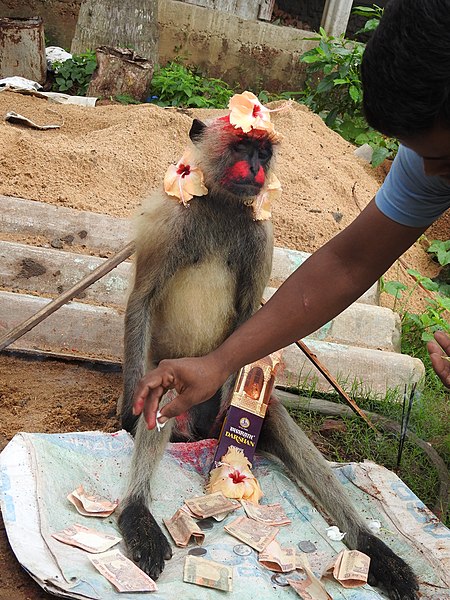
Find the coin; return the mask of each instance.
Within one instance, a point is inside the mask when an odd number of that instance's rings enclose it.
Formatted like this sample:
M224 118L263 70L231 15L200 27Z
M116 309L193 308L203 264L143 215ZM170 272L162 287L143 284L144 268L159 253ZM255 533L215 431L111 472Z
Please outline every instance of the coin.
M198 525L202 531L212 529L214 525L214 520L211 518L206 518L197 522Z
M196 548L192 548L192 549L188 551L188 555L199 556L204 556L207 552L208 551L204 548L202 547L198 547Z
M287 579L284 575L280 574L275 574L271 576L271 581L277 585L283 587L289 586Z
M316 552L317 549L315 545L311 542L307 540L303 541L298 542L298 547L302 552L307 553Z
M233 552L239 556L247 556L251 554L252 553L252 549L248 546L244 544L238 544L233 547Z

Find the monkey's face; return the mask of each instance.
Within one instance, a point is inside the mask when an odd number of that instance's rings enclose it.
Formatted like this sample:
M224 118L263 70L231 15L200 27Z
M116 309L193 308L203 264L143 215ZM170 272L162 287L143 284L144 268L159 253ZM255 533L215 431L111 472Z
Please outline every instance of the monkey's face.
M197 150L198 158L198 165L203 172L206 186L212 195L221 194L239 200L255 197L263 188L270 165L273 153L273 142L269 133L255 129L247 134L229 124L228 119L218 119L208 126L195 119L189 134Z
M243 136L230 143L221 166L223 171L220 183L227 191L237 196L243 197L254 196L258 194L264 185L266 176L272 155L272 144L266 137L256 138L248 136Z

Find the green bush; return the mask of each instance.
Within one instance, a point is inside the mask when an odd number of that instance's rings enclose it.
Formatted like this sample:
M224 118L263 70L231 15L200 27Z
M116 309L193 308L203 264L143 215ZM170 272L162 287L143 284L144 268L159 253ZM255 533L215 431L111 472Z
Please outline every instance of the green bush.
M318 42L317 46L303 54L300 59L306 66L307 75L302 102L322 117L327 125L339 133L348 141L357 145L369 144L373 150L372 165L377 167L387 158L391 158L396 154L398 147L397 141L387 137L369 127L363 115L362 100L363 93L360 68L365 45L361 42L348 39L343 35L336 37L328 35L321 27L318 34L306 39ZM370 33L376 28L384 10L375 5L372 7L356 7L353 12L367 18L364 28L358 33Z
M175 61L171 61L164 67L156 68L151 84L151 92L155 96L154 103L160 106L171 106L203 108L225 108L234 92L223 80L212 78L204 78L198 73Z
M61 62L54 62L55 78L55 82L52 88L54 91L66 93L72 95L77 95L81 96L85 95L93 73L97 65L95 52L88 51L80 54L73 54L72 58Z

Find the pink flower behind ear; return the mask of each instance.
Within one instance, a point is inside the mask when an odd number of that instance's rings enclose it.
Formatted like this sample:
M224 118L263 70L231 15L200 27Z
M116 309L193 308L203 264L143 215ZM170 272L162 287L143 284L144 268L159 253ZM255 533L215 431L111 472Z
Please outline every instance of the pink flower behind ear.
M166 173L164 180L164 190L168 195L178 197L185 206L195 196L201 196L206 195L208 191L204 184L204 177L202 171L194 165L192 154L188 149L183 155L179 162L175 165L170 165Z
M271 218L271 207L272 203L280 198L282 190L281 184L277 177L271 173L265 186L261 192L258 195L252 205L255 220L267 220Z
M241 94L234 95L230 100L228 106L230 110L229 121L236 128L241 128L244 133L248 133L253 129L263 129L272 132L274 128L270 120L270 110L263 106L255 95L250 92L246 91Z

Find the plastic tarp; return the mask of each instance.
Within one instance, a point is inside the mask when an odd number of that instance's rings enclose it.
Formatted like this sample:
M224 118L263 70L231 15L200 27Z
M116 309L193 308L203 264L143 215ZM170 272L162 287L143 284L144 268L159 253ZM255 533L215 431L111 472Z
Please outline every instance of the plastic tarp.
M83 432L62 434L17 434L0 455L0 504L9 541L18 561L44 589L62 597L72 598L140 600L145 594L120 594L93 567L84 551L58 542L50 534L77 522L108 533L118 533L115 513L106 519L81 517L67 500L67 495L81 483L87 489L113 500L125 494L134 440L126 433ZM431 600L450 600L450 533L395 474L371 462L332 465L366 520L378 519L382 522L381 538L412 565L420 581L422 597ZM344 548L342 542L333 542L326 535L327 523L293 482L280 464L267 456L257 453L253 469L264 492L263 503L281 503L293 524L281 528L277 538L283 546L296 546L300 540L309 540L315 544L318 552L308 555L315 571ZM216 444L215 439L194 443L169 445L155 475L152 511L158 522L173 515L186 498L203 494ZM298 597L293 589L276 586L271 580L272 573L258 563L256 551L245 557L233 553L233 547L239 542L224 531L223 525L243 513L243 508L205 532L205 558L233 566L234 590L226 595L231 600L259 600ZM192 546L174 549L174 554L157 582L158 590L151 595L156 600L204 600L223 599L225 593L182 582L185 555ZM334 600L377 600L386 596L369 586L348 590L326 577L323 582ZM122 542L117 548L126 552Z

